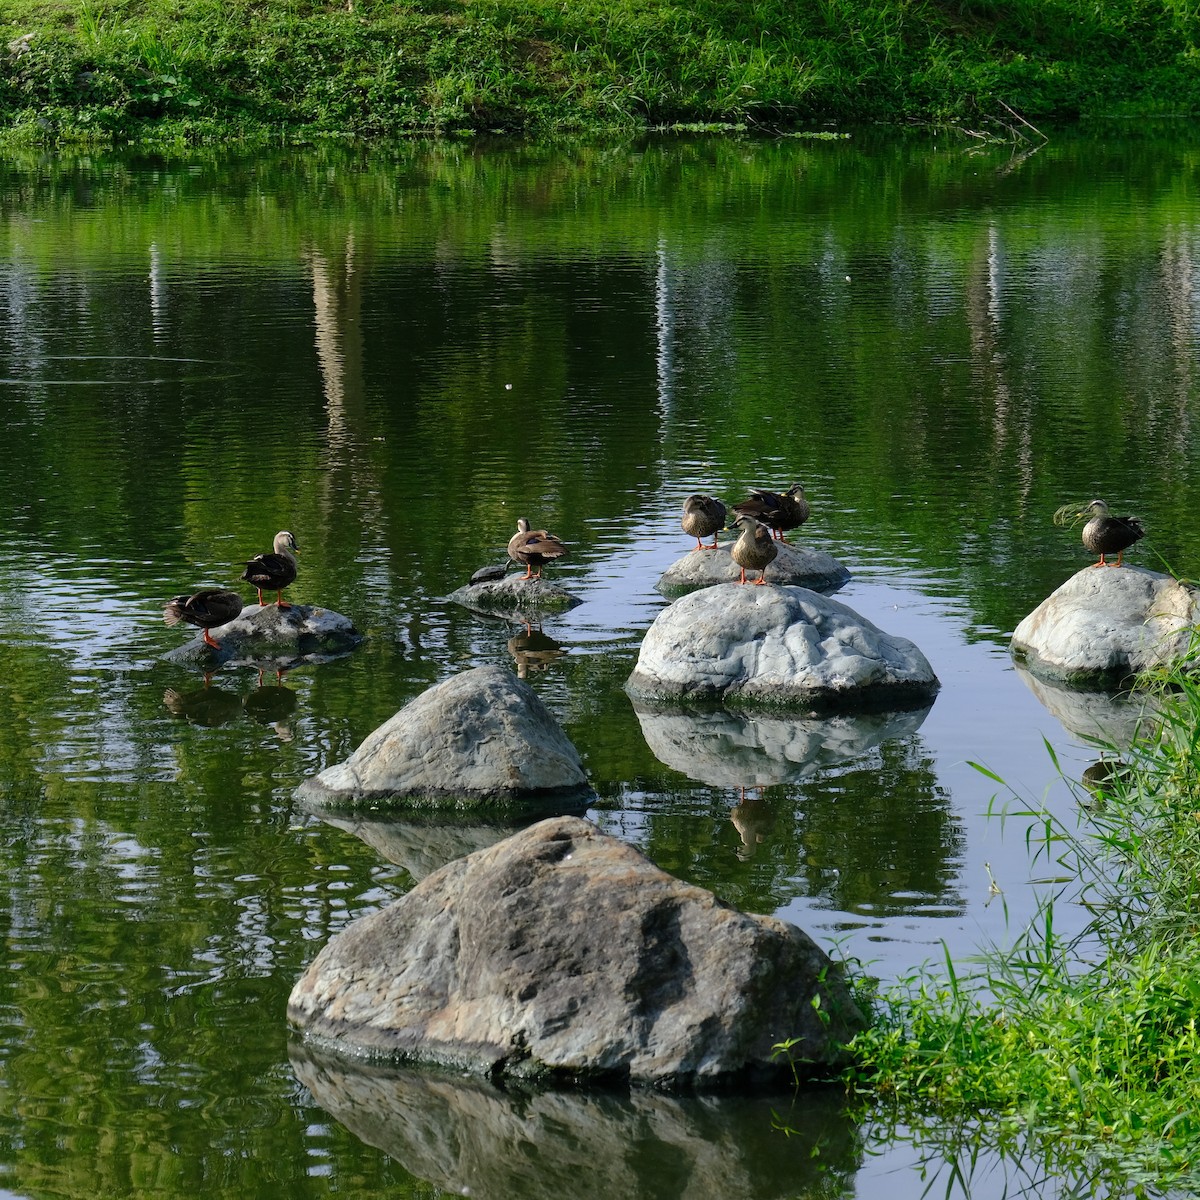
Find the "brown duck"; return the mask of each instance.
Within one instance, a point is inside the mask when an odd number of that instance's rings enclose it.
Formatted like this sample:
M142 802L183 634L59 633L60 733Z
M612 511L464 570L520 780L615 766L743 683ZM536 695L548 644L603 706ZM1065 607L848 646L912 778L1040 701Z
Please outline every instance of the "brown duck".
M263 598L263 590L276 590L276 607L289 609L290 605L282 601L282 590L295 581L297 572L294 554L298 552L298 546L292 532L280 531L274 538L273 551L257 555L246 563L246 569L240 578L252 584L257 589L259 606L264 606L268 603Z
M696 550L717 548L716 533L725 527L727 511L724 502L704 494L693 494L684 501L681 525L684 531L697 539ZM713 543L705 545L702 539L710 535L713 536Z
M163 615L165 624L172 627L182 622L201 628L203 641L213 649L221 649L220 644L210 636L209 629L223 625L237 617L243 609L242 597L236 592L219 589L203 589L189 596L181 595L170 600L164 608Z
M1121 567L1124 550L1130 547L1144 536L1145 532L1141 521L1134 516L1112 517L1105 501L1095 499L1075 515L1091 517L1082 529L1082 540L1085 548L1100 556L1095 567L1112 566ZM1117 561L1113 563L1106 562L1106 555L1117 554Z
M752 489L748 499L732 506L735 512L747 514L769 526L777 540L788 541L783 535L786 531L797 528L807 520L810 513L810 507L804 496L804 488L795 482L785 493L779 493L763 489Z
M513 561L526 566L526 573L521 579L541 578L542 565L567 555L567 547L559 538L545 530L531 530L529 521L522 516L517 523L517 531L509 541L508 554Z
M765 568L776 558L778 551L769 528L750 514L740 513L732 524L742 530L741 535L731 547L730 551L733 562L741 568L739 583L746 584L746 570L760 570L759 578L754 581L755 585L765 584Z

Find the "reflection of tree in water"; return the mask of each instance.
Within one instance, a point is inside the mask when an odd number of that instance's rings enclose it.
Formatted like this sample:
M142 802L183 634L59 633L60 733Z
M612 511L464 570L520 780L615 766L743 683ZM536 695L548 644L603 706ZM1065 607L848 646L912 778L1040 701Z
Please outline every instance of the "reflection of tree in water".
M830 908L881 915L909 913L916 907L937 906L941 912L962 911L963 903L953 887L965 843L965 832L951 811L949 794L937 783L932 760L918 737L886 742L848 766L822 770L797 785L776 785L753 791L701 788L663 796L662 811L647 813L640 843L656 864L749 912L774 912L799 896L817 897ZM751 855L734 819L734 811L758 841Z

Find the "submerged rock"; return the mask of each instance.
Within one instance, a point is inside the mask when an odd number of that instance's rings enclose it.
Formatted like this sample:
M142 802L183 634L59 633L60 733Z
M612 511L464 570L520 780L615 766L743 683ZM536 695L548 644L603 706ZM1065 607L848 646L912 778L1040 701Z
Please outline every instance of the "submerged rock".
M461 673L426 690L368 736L348 760L323 771L299 787L297 798L321 807L344 808L366 805L376 807L385 800L401 805L464 807L544 804L551 797L573 800L590 792L579 755L532 688L498 666L484 666Z
M233 620L209 632L221 649L210 648L199 635L165 655L169 661L211 669L227 663L248 663L283 669L305 662L320 661L346 654L365 639L348 617L321 607L296 604L283 608L250 604Z
M1200 590L1164 574L1132 566L1098 568L1093 566L1078 571L1019 623L1012 636L1009 652L1032 673L1080 688L1116 688L1136 673L1168 665L1180 659L1191 646L1195 627L1200 621Z
M794 1056L807 1070L843 1060L842 1042L865 1024L837 968L803 931L776 918L744 914L657 868L637 850L576 817L550 819L437 871L388 908L355 921L328 943L294 987L288 1004L288 1018L319 1046L352 1056L452 1065L480 1075L644 1083L677 1088L714 1088L751 1080L788 1078L791 1068L773 1052L779 1041L795 1037Z
M795 585L825 593L835 591L850 579L850 571L827 552L776 541L777 557L766 567L765 578L767 583ZM739 581L740 569L730 557L731 542L714 548L688 552L668 568L657 584L657 590L666 595L676 595L719 584Z
M887 634L842 603L804 588L728 584L707 588L676 600L659 614L647 632L625 690L637 701L675 706L693 701L747 704L821 713L841 710L921 707L929 704L941 685L924 655L909 640Z

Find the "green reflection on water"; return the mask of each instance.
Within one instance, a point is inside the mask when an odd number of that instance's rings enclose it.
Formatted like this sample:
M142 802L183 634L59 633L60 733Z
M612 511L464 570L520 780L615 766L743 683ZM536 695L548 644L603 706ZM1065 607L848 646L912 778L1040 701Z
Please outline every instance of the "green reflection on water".
M544 626L566 653L530 676L580 749L601 799L594 816L672 870L755 912L803 901L840 923L910 921L923 932L978 911L965 877L975 800L953 795L947 763L1028 744L1029 709L994 712L986 747L946 744L938 707L985 705L996 682L960 666L970 645L1002 646L1012 625L1087 557L1048 516L1063 500L1098 495L1144 516L1151 534L1135 561L1189 570L1196 559L1196 144L1185 137L1056 139L1032 156L931 138L844 142L674 141L573 149L406 145L381 154L336 147L258 157L10 159L0 164L0 376L6 421L0 456L0 826L8 956L0 981L0 1165L23 1194L428 1195L431 1187L324 1116L291 1077L282 1012L292 982L326 938L479 833L426 831L391 862L368 837L293 810L290 793L435 680L480 661L509 663L514 626L446 605L444 596L502 550L519 514L536 518L573 546L554 576L589 602ZM653 753L621 687L658 604L653 579L689 545L677 526L681 498L698 487L735 499L750 485L784 486L799 477L815 505L805 538L850 563L859 579L902 580L929 601L952 649L936 669L953 678L924 725L822 757L755 792ZM350 614L369 639L352 657L260 680L243 668L205 680L162 659L181 637L160 622L164 598L207 583L228 585L280 527L296 531L303 552L293 598ZM853 1174L857 1141L845 1130L837 1170Z

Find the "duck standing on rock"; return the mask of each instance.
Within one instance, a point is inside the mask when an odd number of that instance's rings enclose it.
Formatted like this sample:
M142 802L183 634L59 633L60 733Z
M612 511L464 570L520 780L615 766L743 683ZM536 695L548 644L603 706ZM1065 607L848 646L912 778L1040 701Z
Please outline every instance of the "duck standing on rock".
M794 483L785 493L779 493L763 489L752 489L749 499L733 506L735 512L747 514L766 524L773 532L774 537L786 543L785 531L800 527L810 516L810 507L804 496L804 488L798 483Z
M681 525L684 531L697 539L696 551L717 548L716 533L725 527L727 511L724 502L704 494L693 494L684 501ZM701 539L713 535L713 543L705 545Z
M746 584L746 569L759 570L760 574L754 585L764 585L765 568L775 559L778 553L770 528L751 515L741 512L732 523L741 529L741 536L733 543L730 552L733 562L741 568L739 583Z
M203 589L189 596L176 596L164 606L163 615L165 624L172 627L183 621L201 629L204 642L213 649L221 649L220 644L210 636L209 630L231 621L241 613L243 606L242 597L236 592L219 589Z
M1123 551L1145 536L1145 531L1141 522L1137 517L1129 516L1117 517L1111 516L1107 505L1103 500L1095 499L1074 515L1078 517L1090 516L1082 531L1082 540L1086 549L1101 556L1094 567L1122 566ZM1113 563L1106 562L1106 555L1117 554L1117 561Z
M526 566L526 573L521 579L541 578L541 569L545 563L567 555L567 547L559 538L545 530L531 530L529 521L522 516L517 523L517 531L509 541L508 554L513 561Z
M273 551L257 555L246 563L246 569L241 577L257 588L259 606L264 606L268 603L263 599L263 590L275 590L277 595L276 607L289 609L291 605L282 601L282 590L295 581L297 572L294 554L298 552L298 546L292 532L280 531L274 538Z

